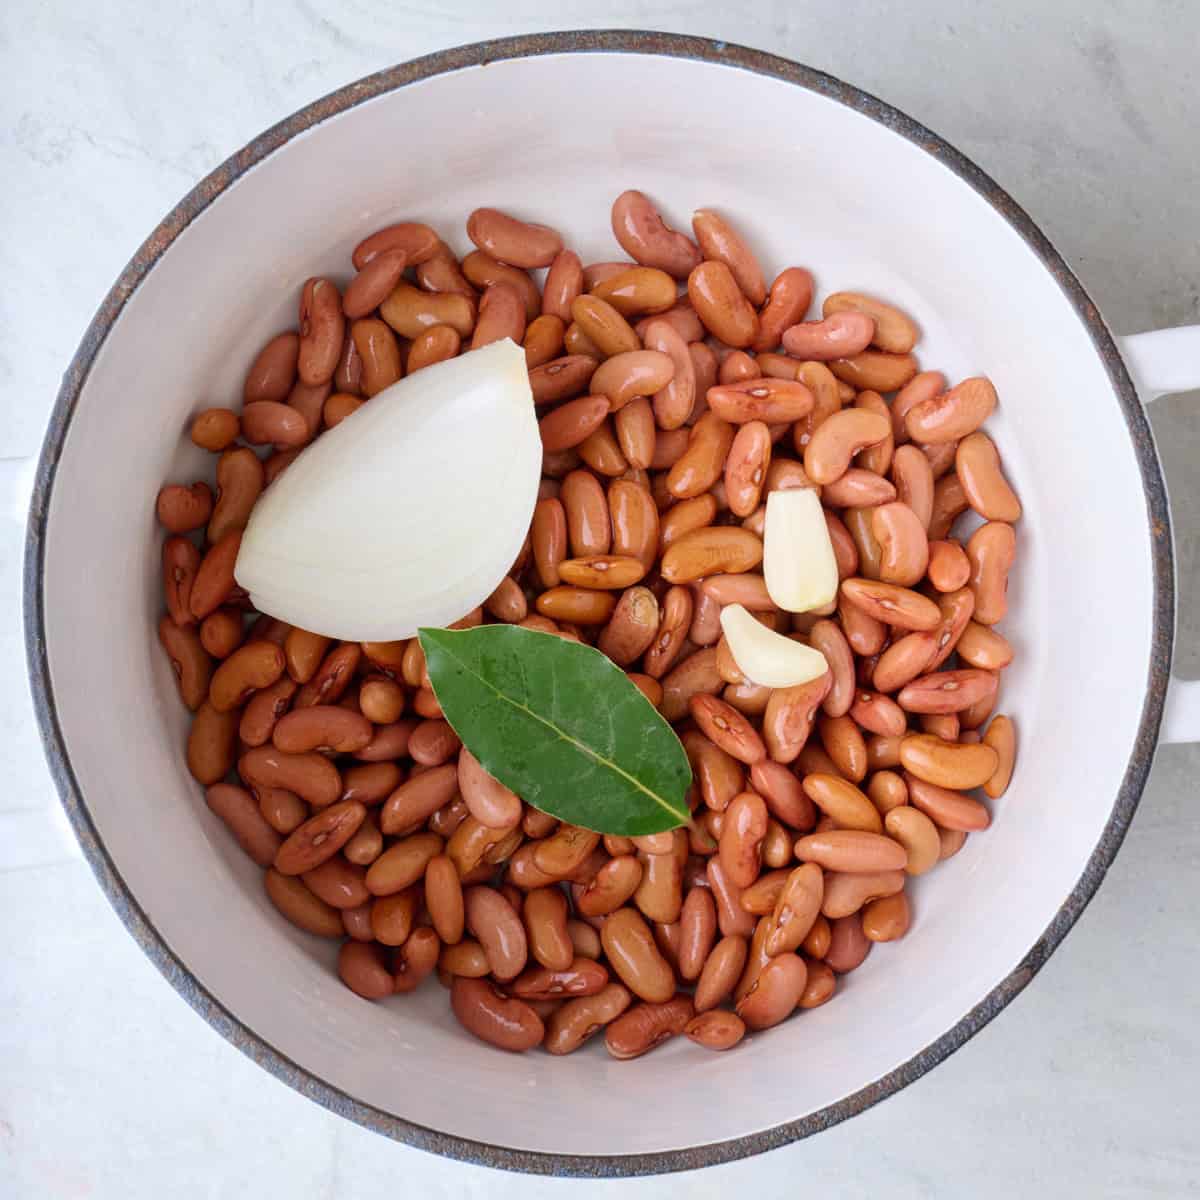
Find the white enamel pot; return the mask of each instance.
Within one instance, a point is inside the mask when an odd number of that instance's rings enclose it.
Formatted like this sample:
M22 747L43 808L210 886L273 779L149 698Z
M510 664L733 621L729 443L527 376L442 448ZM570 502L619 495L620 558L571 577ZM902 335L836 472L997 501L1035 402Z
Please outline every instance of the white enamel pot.
M147 955L204 1018L270 1071L329 1108L392 1137L457 1158L546 1173L628 1174L699 1166L762 1151L843 1120L922 1075L975 1033L1027 984L1091 898L1126 833L1153 758L1169 691L1168 736L1180 740L1200 734L1197 687L1170 687L1174 586L1167 496L1140 397L1200 384L1200 328L1115 339L1069 268L1021 209L974 165L917 123L858 90L802 66L723 43L628 32L546 35L462 48L401 66L346 88L268 131L202 182L147 240L100 309L65 377L43 451L29 526L26 603L29 668L49 758L70 819L103 888ZM813 269L821 292L845 286L893 298L921 323L920 359L953 379L984 372L997 384L1001 406L989 425L1025 506L1005 632L1018 650L1002 699L1020 729L1019 768L990 829L914 887L917 921L903 941L878 948L829 1004L720 1056L679 1039L635 1062L613 1062L596 1043L570 1059L498 1053L463 1033L437 984L377 1006L353 996L332 972L333 948L288 926L264 898L260 874L206 808L182 761L185 715L154 631L162 604L153 498L162 481L195 478L204 459L183 437L191 413L237 400L246 364L268 336L294 323L299 283L313 273L348 279L349 250L366 232L403 217L429 221L460 244L466 213L485 203L555 224L586 261L616 256L607 223L614 195L641 187L680 225L702 204L734 213L770 270L798 263Z

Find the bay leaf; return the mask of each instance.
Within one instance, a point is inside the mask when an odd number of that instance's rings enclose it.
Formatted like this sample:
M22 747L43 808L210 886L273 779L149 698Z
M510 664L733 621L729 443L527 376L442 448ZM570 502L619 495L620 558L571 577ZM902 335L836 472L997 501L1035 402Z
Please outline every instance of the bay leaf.
M423 628L418 631L430 680L446 720L487 771L535 807L569 823L612 835L635 836L673 829L690 820L686 796L692 775L685 750L669 724L624 673L599 650L539 631L499 624L458 631Z

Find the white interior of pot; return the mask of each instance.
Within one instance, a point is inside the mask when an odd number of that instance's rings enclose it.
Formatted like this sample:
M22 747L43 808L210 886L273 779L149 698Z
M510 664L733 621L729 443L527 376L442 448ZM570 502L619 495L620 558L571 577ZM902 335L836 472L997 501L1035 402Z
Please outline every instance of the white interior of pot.
M722 66L644 56L584 54L495 63L422 82L358 107L297 138L231 187L169 249L127 305L96 361L69 431L54 489L46 554L47 641L55 699L73 768L102 840L137 902L196 979L256 1034L320 1079L391 1114L455 1135L530 1150L614 1155L686 1147L739 1136L800 1117L861 1089L941 1036L1014 967L1063 903L1100 836L1129 755L1148 673L1151 584L1144 496L1125 425L1084 327L1043 266L986 202L937 161L866 117L792 85ZM719 1056L679 1039L640 1061L613 1062L598 1043L569 1059L496 1052L458 1029L438 983L378 1005L354 997L333 974L334 947L297 932L267 904L257 870L206 808L181 755L187 721L154 631L162 606L153 495L164 480L189 481L211 466L183 437L191 414L208 405L237 405L244 370L266 337L293 323L300 282L313 273L348 279L350 249L365 233L400 217L427 220L465 252L464 218L476 205L493 205L557 226L585 261L622 257L609 231L609 203L626 187L644 188L682 228L701 204L726 210L749 237L769 275L796 263L815 271L820 293L851 287L895 300L921 322L920 361L952 378L986 372L997 384L1002 406L989 425L1025 506L1005 633L1018 649L1000 705L1020 726L1020 766L991 828L914 886L915 926L902 942L878 947L830 1003Z

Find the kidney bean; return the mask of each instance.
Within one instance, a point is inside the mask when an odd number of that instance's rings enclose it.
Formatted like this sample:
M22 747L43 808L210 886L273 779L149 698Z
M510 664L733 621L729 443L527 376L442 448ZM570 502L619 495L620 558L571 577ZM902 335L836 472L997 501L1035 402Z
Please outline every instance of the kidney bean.
M635 905L650 920L659 924L674 924L679 920L683 899L683 871L688 855L687 834L682 830L675 830L667 835L668 847L663 853L642 852L643 873L633 897Z
M241 530L231 530L212 545L195 570L187 602L192 618L202 620L229 600L236 587L233 573L242 535ZM185 539L168 539L168 545L174 546ZM164 568L167 560L166 548L164 548ZM182 592L184 585L180 579L178 585ZM172 568L172 579L179 578ZM172 595L168 589L168 602ZM182 605L182 594L178 602Z
M856 913L830 922L831 934L829 947L824 957L825 963L837 974L845 974L857 968L865 960L871 949L872 943L864 934L860 915Z
M311 677L296 694L293 707L297 709L320 705L333 705L342 697L349 685L363 655L359 643L343 643L327 653Z
M269 340L258 354L246 375L243 390L243 400L247 403L263 400L281 401L286 398L296 378L298 361L300 353L300 337L295 331L286 331Z
M612 207L612 229L618 243L637 263L663 270L680 279L686 278L691 270L701 262L701 251L684 235L669 228L648 197L639 191L629 190L618 196Z
M338 973L343 982L358 995L369 1000L378 1000L393 993L393 978L385 962L383 950L376 944L350 940L342 944L338 959Z
M206 789L205 797L208 807L223 821L246 854L261 867L269 867L273 862L283 839L264 818L253 798L244 788L217 782Z
M209 690L210 701L217 712L226 712L241 705L253 691L268 687L275 683L284 672L285 663L283 650L271 642L253 641L242 646L222 662L213 675Z
M213 506L212 491L205 482L197 482L189 486L179 485L167 485L159 490L156 500L156 516L160 523L171 533L180 534L191 532L205 525L209 519Z
M822 812L832 817L839 828L863 830L874 833L883 833L883 825L877 809L863 792L845 779L829 774L813 773L805 776L802 786L805 792Z
M668 274L660 270L643 266L633 266L615 273L595 283L591 289L591 294L606 301L623 316L635 316L647 313L656 314L673 307L677 299L675 283Z
M795 761L803 749L812 729L818 708L826 697L832 685L832 675L827 672L815 680L793 687L773 690L763 717L762 738L770 758L777 763L789 763Z
M167 654L176 677L181 698L188 709L195 712L208 696L214 665L195 628L179 626L168 616L164 616L159 623L158 630L159 640Z
M874 326L873 342L880 349L890 353L905 354L912 350L919 336L919 332L914 322L898 308L862 294L851 292L838 292L828 296L823 303L822 311L827 316L838 313L864 313L872 319Z
M733 526L710 526L694 530L679 537L667 549L662 558L660 567L662 576L667 582L677 584L693 582L715 573L737 573L750 571L762 562L763 540L747 530Z
M872 942L885 942L900 939L907 931L911 921L911 911L907 895L902 890L896 894L871 900L862 910L862 929L865 937Z
M875 323L870 316L859 312L839 311L827 315L821 320L793 324L782 332L783 347L790 354L807 361L826 361L849 358L864 351L874 338L876 330Z
M712 695L701 693L692 696L689 702L689 711L703 733L720 749L739 761L749 765L766 758L766 749L761 739L748 720L728 704Z
M996 391L990 381L983 377L975 377L963 381L949 390L937 396L923 400L909 409L905 418L906 431L913 441L925 444L937 444L957 441L976 431L993 411L997 402Z
M260 811L270 826L285 837L295 831L309 816L309 806L295 793L282 788L260 786L254 789Z
M223 408L211 408L203 411L194 418L190 427L189 435L194 444L217 454L230 446L240 434L240 418L231 410Z
M733 273L724 262L707 260L694 267L688 277L688 296L693 308L708 331L728 346L742 348L751 345L758 332L758 317L750 303L740 289Z
M298 877L283 874L269 866L264 875L264 885L268 897L276 909L290 922L305 931L321 937L338 938L343 934L342 920L338 911L313 894Z
M845 873L831 872L826 875L822 908L823 914L832 920L858 912L869 902L880 897L889 897L903 890L905 879L904 871L897 870L869 873Z
M200 625L199 634L201 644L206 651L215 658L224 659L230 656L241 643L245 632L242 614L238 609L218 609L207 617Z
M923 813L941 829L957 830L965 833L985 829L990 825L991 816L986 806L976 799L958 790L924 780L908 771L905 776L909 792L910 804ZM963 746L962 749L978 749L978 746Z
M734 426L710 412L702 415L692 428L686 449L670 468L666 482L667 492L678 499L689 499L709 490L720 479L734 436Z
M339 851L357 830L366 816L366 807L355 801L340 801L330 805L302 824L281 845L276 855L274 865L276 870L285 875L300 875L320 865Z
M483 980L456 976L451 987L451 1003L455 1016L468 1032L498 1048L514 1052L523 1052L541 1043L545 1033L544 1025L532 1007L522 1000L507 996L492 984Z
M829 415L813 433L804 450L804 467L807 474L816 484L833 483L846 472L853 457L865 448L876 444L891 436L890 422L883 414L863 408L851 408L837 411Z
M613 1057L622 1060L638 1057L682 1032L695 1013L692 998L680 992L664 1002L647 1002L636 1005L608 1024L605 1035L606 1048Z
M907 804L908 798L907 787L902 777L890 769L875 769L868 780L867 794L878 811L885 817L893 809Z
M353 266L360 271L377 257L390 251L403 251L409 264L415 265L427 262L438 250L441 245L436 233L429 226L414 222L402 222L382 228L359 242L352 254Z
M636 995L644 1000L660 1003L668 1001L674 992L674 973L656 945L652 933L641 915L632 909L626 907L618 909L607 917L600 932L602 945L612 968L624 984Z
M743 1039L746 1029L746 1023L736 1014L721 1010L711 1010L694 1016L685 1027L684 1032L689 1039L705 1048L720 1051L730 1049Z
M990 521L975 531L967 542L966 554L972 570L969 585L975 599L974 618L978 624L992 625L1003 619L1007 610L1008 573L1015 556L1015 534L1011 525L1002 522Z
M370 866L380 855L383 849L383 837L374 814L368 813L363 823L343 848L343 855L349 862L362 867ZM353 798L343 795L343 799Z
M910 381L916 375L917 365L915 358L910 354L899 355L869 349L854 355L832 361L829 365L831 371L837 378L858 390L870 390L882 393L897 391Z
M190 772L197 781L206 786L220 782L233 766L239 714L235 711L219 712L206 699L196 709L189 732L186 750L186 760Z
M823 715L817 719L817 730L823 748L835 765L836 772L857 783L865 778L868 767L865 741L858 727L850 716L834 717Z
M900 749L901 762L906 769L920 780L944 788L963 790L981 786L990 779L998 767L999 759L995 750L985 745L966 745L951 743L927 734L913 734L903 739Z
M767 962L749 989L738 1001L736 1006L737 1014L749 1028L757 1030L769 1028L783 1020L795 1010L804 991L807 980L807 969L802 958L794 953L783 953Z
M908 860L904 847L890 838L877 833L854 830L831 830L802 837L795 844L796 857L804 861L813 862L829 871L852 872L868 872L902 870Z
M348 862L344 858L334 855L318 866L301 874L303 881L312 892L332 907L341 910L361 907L372 899L364 883L364 872L361 866Z

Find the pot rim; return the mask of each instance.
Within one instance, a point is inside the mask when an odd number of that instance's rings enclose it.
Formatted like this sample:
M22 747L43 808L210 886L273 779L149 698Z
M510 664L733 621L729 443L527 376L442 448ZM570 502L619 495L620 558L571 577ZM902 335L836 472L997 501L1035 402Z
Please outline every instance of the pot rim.
M144 952L185 1001L225 1038L276 1077L334 1113L398 1141L457 1160L500 1169L569 1177L622 1177L696 1169L754 1155L809 1136L857 1114L920 1078L990 1022L1029 982L1066 935L1097 890L1129 828L1152 763L1170 670L1174 616L1174 567L1166 489L1145 412L1110 331L1080 281L1029 215L975 163L915 120L863 90L817 70L768 53L722 41L677 34L629 30L555 32L509 37L451 48L380 71L312 103L262 133L197 184L161 222L134 255L98 309L64 375L40 455L27 525L23 589L26 652L34 706L50 771L80 846L111 905ZM927 152L974 189L1025 241L1071 302L1105 368L1127 425L1146 495L1154 587L1151 650L1144 703L1134 746L1106 826L1082 874L1039 938L1012 971L950 1029L903 1064L853 1094L806 1116L748 1135L689 1148L626 1155L598 1156L527 1151L448 1134L417 1124L360 1101L312 1074L239 1021L173 953L125 882L96 829L74 773L56 709L45 644L44 559L50 498L64 442L93 362L130 297L177 237L242 175L299 134L366 101L421 80L489 62L564 53L648 54L716 63L785 81L822 95L867 116Z

